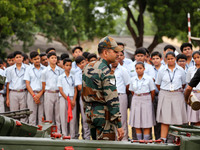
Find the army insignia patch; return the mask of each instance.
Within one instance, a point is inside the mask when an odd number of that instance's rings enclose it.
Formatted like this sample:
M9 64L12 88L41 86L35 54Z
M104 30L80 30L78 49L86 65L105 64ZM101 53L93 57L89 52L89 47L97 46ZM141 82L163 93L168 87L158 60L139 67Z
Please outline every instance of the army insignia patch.
M110 79L110 83L113 85L115 85L115 79L113 78L114 79Z

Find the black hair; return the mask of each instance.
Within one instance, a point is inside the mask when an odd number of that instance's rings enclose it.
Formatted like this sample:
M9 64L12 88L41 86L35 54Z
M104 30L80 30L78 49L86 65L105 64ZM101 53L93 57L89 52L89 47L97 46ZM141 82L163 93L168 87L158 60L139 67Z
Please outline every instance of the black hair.
M52 50L56 51L55 48L51 47L53 48L47 48L46 50L46 54L47 54Z
M182 54L178 54L176 57L176 59L177 63L179 59L185 59L187 62L187 58L186 55Z
M124 43L120 42L117 42L117 45L122 45L124 47L125 46Z
M65 65L67 62L71 62L72 64L72 60L69 58L65 58L63 61L63 65Z
M200 51L196 51L194 52L193 52L192 56L193 58L195 54L199 54L200 56Z
M83 52L82 56L83 55L87 60L87 58L90 53L88 52Z
M146 48L144 48L144 49L149 56L150 54L150 53L148 49Z
M181 52L183 52L184 47L190 47L192 50L192 44L188 43L183 43L180 48Z
M66 58L69 58L69 54L67 53L62 53L60 57L62 61L63 60Z
M47 58L50 58L52 56L56 56L57 57L56 53L54 52L50 52L49 54L48 52Z
M175 53L170 51L170 52L167 53L165 57L166 59L168 55L173 55L171 56L175 57Z
M91 58L96 58L97 60L97 55L94 53L90 53L92 54L89 54L87 58L88 60L89 62Z
M141 48L137 48L135 52L135 55L139 54L143 54L146 55L146 51L144 47L139 47Z
M76 64L78 64L82 62L84 59L85 61L85 57L83 56L78 56L75 60Z
M9 53L11 54L7 55L7 59L11 59L14 58L14 54L13 53Z
M76 46L78 47L74 47L72 50L72 53L74 53L76 49L78 49L82 51L83 51L83 48L79 46Z
M143 62L140 61L136 63L135 66L136 68L136 64L137 65L141 64L145 69L145 66Z
M13 54L14 57L16 57L16 55L20 55L23 56L22 52L20 51L15 51Z
M57 56L57 61L61 60L60 56Z
M172 49L174 53L176 49L173 45L167 45L164 47L164 51L166 51L168 49Z
M30 58L32 59L39 55L40 54L36 51L32 51L30 54Z
M156 51L151 54L151 58L155 57L153 56L157 56L161 58L162 58L162 56L160 52Z
M3 64L3 61L0 57L0 64Z
M38 55L41 57L46 56L47 56L46 53L42 53Z
M27 60L28 59L29 59L27 54L25 53L22 54L23 58L23 61Z

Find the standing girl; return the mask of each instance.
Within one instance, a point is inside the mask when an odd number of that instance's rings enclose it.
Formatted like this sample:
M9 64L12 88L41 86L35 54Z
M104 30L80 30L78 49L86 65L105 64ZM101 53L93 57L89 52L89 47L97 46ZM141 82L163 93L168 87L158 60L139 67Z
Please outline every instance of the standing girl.
M186 82L189 83L191 79L192 79L198 68L200 68L200 51L195 51L192 55L193 58L195 62L195 66L190 67L188 70L186 78ZM200 110L196 111L192 110L190 106L188 106L187 109L188 122L191 122L196 124L194 125L200 126ZM200 82L194 89L193 87L193 92L198 99L200 99Z
M183 69L184 68L182 68L176 64L176 60L175 55L173 52L168 52L165 57L166 57L167 63L166 67L161 71L159 71L157 76L156 83L158 90L160 90L158 99L157 118L156 116L157 121L161 123L161 140L162 138L165 143L167 136L170 123L171 124L180 125L184 123L187 123L187 117L185 104L183 92L183 88L185 87L186 81L185 83L186 77L185 73Z
M149 75L144 74L145 66L144 68L144 63L140 62L137 62L135 66L137 76L132 77L129 90L130 90L133 96L132 99L130 116L129 123L130 126L131 124L131 127L135 127L138 140L141 140L142 138L142 127L144 130L144 140L149 140L150 136L150 128L155 125L155 118L152 107L152 100L154 100L155 92L155 88L154 83L152 77L148 76Z

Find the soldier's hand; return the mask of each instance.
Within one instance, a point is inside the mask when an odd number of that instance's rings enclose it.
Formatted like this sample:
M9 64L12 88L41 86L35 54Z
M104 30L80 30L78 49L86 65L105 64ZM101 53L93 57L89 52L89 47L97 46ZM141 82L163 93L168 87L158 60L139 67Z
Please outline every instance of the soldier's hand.
M117 129L118 135L118 141L121 141L123 139L124 135L124 129L123 128L119 128Z

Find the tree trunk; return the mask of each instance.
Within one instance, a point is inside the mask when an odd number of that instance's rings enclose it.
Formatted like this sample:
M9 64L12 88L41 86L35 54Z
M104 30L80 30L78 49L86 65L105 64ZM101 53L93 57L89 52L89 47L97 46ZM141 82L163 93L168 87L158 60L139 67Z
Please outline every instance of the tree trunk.
M156 46L161 43L162 43L162 38L160 38L156 33L152 42L149 46L148 49L150 53L151 53Z

